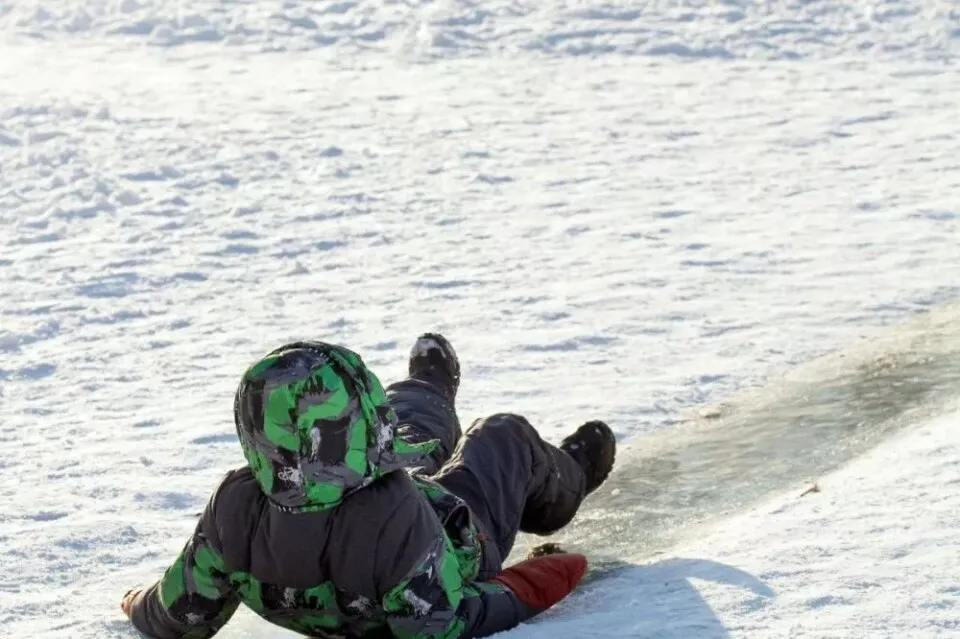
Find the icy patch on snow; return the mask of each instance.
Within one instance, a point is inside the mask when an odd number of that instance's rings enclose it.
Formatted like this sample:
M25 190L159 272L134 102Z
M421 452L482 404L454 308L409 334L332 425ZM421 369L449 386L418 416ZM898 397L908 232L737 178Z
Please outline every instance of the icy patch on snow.
M960 626L960 574L956 562L960 548L960 413L952 413L906 432L834 474L818 479L819 491L801 496L800 490L782 494L747 513L697 531L696 539L644 563L624 566L610 576L591 583L540 620L503 634L504 639L551 639L558 637L658 636L665 639L739 637L772 638L790 636L928 637L955 632Z
M660 551L687 535L693 525L739 511L785 485L797 484L837 468L904 427L926 418L954 399L960 387L960 306L937 309L892 329L884 337L862 343L801 366L782 379L717 406L701 406L696 415L686 415L671 427L633 439L618 451L618 463L606 484L586 501L576 523L550 539L572 549L584 549L596 556L633 556ZM514 555L518 557L540 539L522 534Z

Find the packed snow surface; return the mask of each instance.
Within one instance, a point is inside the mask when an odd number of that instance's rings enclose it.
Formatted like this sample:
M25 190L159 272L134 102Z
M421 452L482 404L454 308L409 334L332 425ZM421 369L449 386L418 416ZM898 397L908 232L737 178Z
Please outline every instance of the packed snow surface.
M313 337L353 346L387 383L402 376L415 335L427 329L446 333L462 356L461 420L504 409L523 412L554 442L586 418L607 419L625 448L618 477L583 515L586 522L626 500L631 518L643 516L632 487L644 481L641 444L687 441L688 414L768 386L820 355L895 334L913 316L960 299L960 73L960 15L954 2L931 0L656 2L175 2L171 0L0 0L0 573L0 634L14 637L132 637L116 606L125 589L155 579L179 551L220 474L242 461L231 421L232 396L239 374L252 360L289 338ZM550 616L509 636L930 636L960 632L956 555L956 428L923 412L927 394L894 393L910 410L878 420L848 420L850 401L817 404L822 425L833 416L870 441L826 437L843 453L823 462L816 447L797 447L798 465L781 464L722 504L711 496L701 518L684 509L679 530L659 514L632 567L600 576ZM822 491L793 502L801 472L829 472L888 436L896 439L820 482ZM225 636L272 636L270 630L243 616ZM930 375L906 350L904 371Z
M818 482L819 492L794 491L782 494L747 513L697 532L697 537L646 563L629 567L587 586L574 600L537 623L503 634L504 639L554 639L558 637L738 637L923 638L960 636L960 436L960 413L951 413L895 437L865 457Z

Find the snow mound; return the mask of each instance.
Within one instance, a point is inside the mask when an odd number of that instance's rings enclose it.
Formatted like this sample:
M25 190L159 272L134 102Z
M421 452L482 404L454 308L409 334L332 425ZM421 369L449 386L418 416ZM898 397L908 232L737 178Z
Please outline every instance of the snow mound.
M379 0L348 0L318 3L305 0L224 2L201 0L187 4L170 0L7 0L0 3L0 31L39 39L69 35L89 39L142 39L151 44L166 47L197 43L212 43L271 51L321 49L336 56L384 53L439 58L531 51L553 56L642 55L688 58L789 59L834 57L843 54L928 58L953 57L958 51L958 11L952 3L929 0L836 2L832 0L794 1L727 0L721 3L698 0L668 0L640 5L602 0L537 2L527 0L478 3L474 0L398 3Z

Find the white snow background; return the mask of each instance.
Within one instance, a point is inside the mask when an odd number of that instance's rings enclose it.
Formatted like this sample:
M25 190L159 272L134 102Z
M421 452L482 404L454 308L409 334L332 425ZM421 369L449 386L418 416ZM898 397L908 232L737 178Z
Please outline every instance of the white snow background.
M240 372L259 355L288 339L310 337L348 343L388 382L402 376L411 340L425 328L445 331L460 352L465 373L458 404L463 422L499 409L523 412L554 442L586 418L607 419L627 450L684 427L683 412L741 396L820 356L895 331L912 316L960 299L960 8L947 0L750 0L403 2L347 1L0 0L0 637L133 637L117 606L125 589L154 580L179 551L222 472L242 462L231 422L231 398ZM960 637L960 414L939 408L833 475L795 478L738 514L691 526L678 544L588 585L562 606L505 637ZM243 614L223 637L286 637ZM821 491L798 497L806 479L818 479Z

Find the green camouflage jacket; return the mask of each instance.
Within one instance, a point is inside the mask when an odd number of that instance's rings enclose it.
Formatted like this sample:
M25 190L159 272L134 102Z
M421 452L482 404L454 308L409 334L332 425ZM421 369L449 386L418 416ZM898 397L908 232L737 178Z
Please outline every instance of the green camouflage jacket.
M359 357L347 349L334 348L307 362L284 361L284 353L273 353L246 371L235 401L236 427L248 466L228 473L210 499L191 538L160 580L136 597L130 618L142 633L160 639L202 639L215 635L242 603L270 622L310 637L448 639L485 636L516 625L530 613L503 586L485 582L499 570L499 558L488 557L467 504L427 478L405 471L428 453L435 442L413 445L395 437L397 422L380 382L363 365Z

